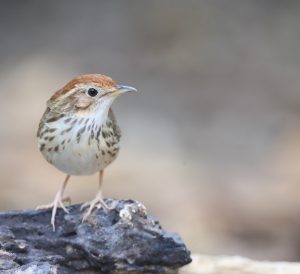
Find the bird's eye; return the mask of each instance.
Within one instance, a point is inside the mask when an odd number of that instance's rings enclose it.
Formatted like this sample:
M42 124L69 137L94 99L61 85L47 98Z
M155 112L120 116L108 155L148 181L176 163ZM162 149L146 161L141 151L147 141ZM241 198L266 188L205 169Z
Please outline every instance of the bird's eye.
M89 96L94 97L98 94L98 91L94 88L89 88L87 92Z

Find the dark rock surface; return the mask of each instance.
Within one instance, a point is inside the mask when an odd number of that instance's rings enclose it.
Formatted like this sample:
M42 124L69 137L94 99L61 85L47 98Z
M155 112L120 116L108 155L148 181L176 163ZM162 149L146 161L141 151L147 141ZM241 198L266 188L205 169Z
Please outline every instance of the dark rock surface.
M82 215L79 205L69 206L70 214L66 214L59 208L56 218L56 229L54 233L50 224L51 210L33 210L4 212L0 213L0 273L36 273L40 274L63 273L158 273L176 273L179 267L191 262L190 254L178 235L169 233L163 230L156 219L148 215L144 206L138 202L129 200L125 201L107 200L108 205L114 204L115 208L106 213L103 209L96 209L90 218L86 223L81 223Z

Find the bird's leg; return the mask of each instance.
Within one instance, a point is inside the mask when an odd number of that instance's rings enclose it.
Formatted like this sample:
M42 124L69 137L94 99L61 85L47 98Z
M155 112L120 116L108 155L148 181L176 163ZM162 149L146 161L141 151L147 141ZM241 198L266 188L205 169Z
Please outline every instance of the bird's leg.
M85 203L81 206L81 210L82 210L86 207L89 206L89 208L85 214L84 214L82 222L86 221L90 216L94 208L97 207L98 209L102 207L106 210L110 210L111 209L104 201L102 195L102 190L101 190L103 179L103 175L104 171L102 170L100 170L99 175L99 182L98 191L95 198L90 202Z
M64 202L69 202L71 205L71 201L70 197L67 197L63 198L64 191L67 185L70 175L67 175L61 187L57 193L56 194L53 202L47 205L38 206L37 209L42 209L53 208L52 211L51 223L53 228L53 231L55 231L55 218L58 206L59 207L60 207L65 211L63 212L69 213L68 209L65 207Z

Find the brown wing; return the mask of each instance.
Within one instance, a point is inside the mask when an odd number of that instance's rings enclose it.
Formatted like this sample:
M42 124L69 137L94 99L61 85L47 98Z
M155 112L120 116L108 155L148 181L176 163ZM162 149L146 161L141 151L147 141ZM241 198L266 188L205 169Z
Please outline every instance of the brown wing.
M56 121L57 120L65 116L65 114L56 112L55 110L51 110L51 108L49 107L47 107L40 121L37 133L37 137L39 137L40 136L43 129L47 128L47 123Z
M45 123L45 118L51 110L50 109L48 106L44 113L39 123L39 125L37 133L37 137L40 137L41 133L42 129L43 130Z
M117 123L116 118L113 112L112 108L109 109L108 117L111 121L112 122L112 126L114 134L114 135L118 141L120 140L121 136L121 130Z

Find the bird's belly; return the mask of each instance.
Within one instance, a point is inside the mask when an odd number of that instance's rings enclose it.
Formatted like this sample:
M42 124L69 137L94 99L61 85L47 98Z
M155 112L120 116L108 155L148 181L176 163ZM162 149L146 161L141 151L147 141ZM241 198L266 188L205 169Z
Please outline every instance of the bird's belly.
M96 154L94 150L89 147L85 147L75 146L69 145L71 146L66 146L64 150L57 152L53 152L52 154L48 154L48 158L47 160L51 163L57 168L63 172L72 175L90 175L95 173L101 169L101 165L102 159L96 158Z
M103 169L113 161L117 156L119 149L118 145L120 137L118 134L114 134L113 126L107 127L105 123L94 124L84 123L70 127L65 126L63 121L59 124L53 125L52 128L46 127L42 132L38 140L40 150L47 161L63 172L72 175L91 175Z
M83 140L79 143L73 143L75 142L68 143L57 151L53 150L44 155L48 162L52 164L57 168L63 172L70 175L90 175L95 173L104 168L114 160L118 153L112 156L109 149L103 141L102 144L98 145L97 142L93 141L88 145L88 140Z

